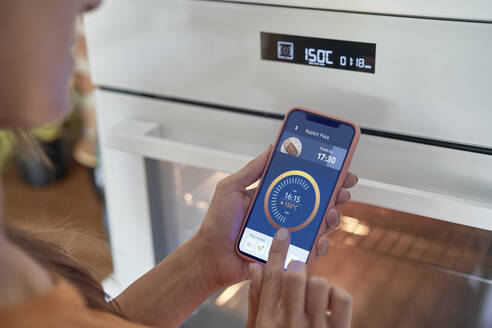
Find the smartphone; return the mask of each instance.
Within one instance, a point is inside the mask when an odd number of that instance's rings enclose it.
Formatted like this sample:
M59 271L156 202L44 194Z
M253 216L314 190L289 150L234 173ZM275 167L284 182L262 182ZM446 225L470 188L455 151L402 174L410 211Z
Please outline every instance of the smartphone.
M325 227L324 215L329 208L333 207L339 190L348 171L349 166L360 136L360 129L354 122L299 107L290 110L285 118L253 200L246 215L236 242L236 250L239 255L249 261L264 263L268 260L269 251L274 235L279 228L285 227L291 232L291 239L286 259L286 265L293 260L309 263L313 247Z

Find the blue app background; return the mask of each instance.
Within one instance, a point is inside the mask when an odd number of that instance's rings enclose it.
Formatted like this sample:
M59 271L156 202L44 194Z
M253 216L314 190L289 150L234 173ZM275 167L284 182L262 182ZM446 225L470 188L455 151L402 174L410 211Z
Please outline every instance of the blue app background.
M291 232L291 244L310 251L335 186L348 149L353 139L354 131L351 126L344 124L334 127L306 120L306 113L301 111L294 111L289 116L262 183L246 225L249 228L273 237L277 230L267 219L264 208L264 201L269 185L282 173L292 170L301 170L312 176L317 183L320 191L320 203L319 208L314 218L307 226L300 230ZM293 136L297 137L302 142L302 149L298 157L281 152L282 143L288 138ZM337 162L333 165L320 160L318 153L324 153L320 149L329 149L331 154L337 156ZM313 204L314 199L302 199L303 203ZM310 193L308 197L315 197Z

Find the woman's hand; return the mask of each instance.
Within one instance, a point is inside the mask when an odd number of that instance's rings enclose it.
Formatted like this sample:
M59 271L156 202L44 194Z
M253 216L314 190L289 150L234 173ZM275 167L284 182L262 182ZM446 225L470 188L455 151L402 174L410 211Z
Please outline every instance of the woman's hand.
M198 233L131 285L121 294L116 299L125 316L136 322L159 327L177 327L201 304L213 293L220 288L246 279L248 275L248 263L236 254L234 244L243 219L254 195L255 190L246 190L246 187L259 179L263 171L272 147L270 146L263 154L246 165L243 169L221 181L217 186L212 202ZM325 218L327 225L325 233L339 225L340 213L332 208ZM328 250L328 237L324 234L319 240L315 250L317 255L324 255ZM346 203L351 196L346 189L342 189L337 196L337 204ZM349 188L356 184L358 178L349 172L344 182L344 188ZM338 289L330 289L330 293L336 294ZM171 307L174 311L162 311Z
M288 229L282 228L277 233L270 248L269 259L264 270L257 264L250 264L250 276L251 282L249 296L249 311L247 328L307 327L326 328L350 328L353 298L343 288L330 286L325 278L317 277L307 278L305 264L298 262L290 262L287 271L283 272L283 268L290 240Z
M212 284L222 287L244 280L248 274L248 263L236 254L234 244L243 219L257 190L246 190L246 188L258 180L261 176L273 147L269 146L265 152L250 162L242 169L219 182L216 188L213 199L197 236L201 241L203 250L210 261L213 280ZM328 252L329 244L327 233L337 227L340 222L340 214L338 210L330 209L325 216L326 226L324 233L319 239L314 249L316 256L323 256ZM344 179L343 187L337 195L336 205L346 204L350 198L350 194L347 189L353 187L357 182L357 176L349 172Z

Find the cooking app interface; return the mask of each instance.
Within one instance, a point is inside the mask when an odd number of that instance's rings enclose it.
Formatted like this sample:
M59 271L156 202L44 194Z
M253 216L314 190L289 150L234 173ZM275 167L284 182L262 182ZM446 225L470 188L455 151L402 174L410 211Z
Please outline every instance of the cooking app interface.
M249 256L262 261L267 261L270 246L274 235L280 227L286 227L291 233L291 241L286 260L286 264L293 260L306 262L310 251L337 181L338 177L354 135L354 129L350 125L325 119L303 111L297 110L290 113L261 186L239 243L239 250Z

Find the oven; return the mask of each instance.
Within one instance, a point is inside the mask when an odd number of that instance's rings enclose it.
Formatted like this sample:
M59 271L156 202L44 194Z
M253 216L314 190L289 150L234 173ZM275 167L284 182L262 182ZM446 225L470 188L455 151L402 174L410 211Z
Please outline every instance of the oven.
M196 232L210 202L216 183L264 150L275 139L285 113L294 106L303 106L359 122L363 133L350 169L359 175L359 182L352 192L352 201L342 209L343 226L332 234L332 248L324 261L314 264L313 271L345 286L355 297L354 327L484 327L492 325L492 157L492 3L483 0L470 3L451 1L344 1L290 1L106 0L100 10L85 17L92 79L99 87L95 94L114 272L104 285L111 295L118 293ZM247 286L241 283L212 296L183 326L242 326L245 320Z

